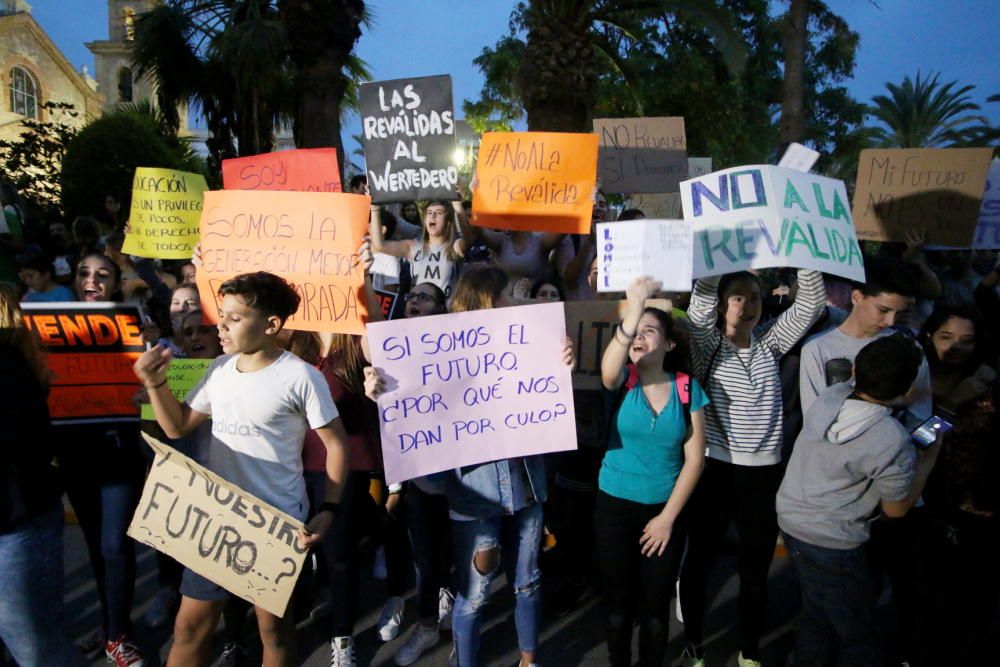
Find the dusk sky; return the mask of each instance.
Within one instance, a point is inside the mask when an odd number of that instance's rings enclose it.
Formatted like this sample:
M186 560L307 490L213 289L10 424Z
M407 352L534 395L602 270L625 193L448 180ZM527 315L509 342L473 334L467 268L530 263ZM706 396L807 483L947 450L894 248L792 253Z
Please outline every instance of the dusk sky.
M972 97L995 126L1000 123L1000 103L985 104L985 98L1000 91L1000 13L994 0L830 0L828 4L861 36L855 78L847 85L856 98L865 101L884 91L884 82L901 82L904 76L921 72L941 71L941 80L977 85ZM375 80L442 74L452 75L456 111L461 115L461 100L477 97L483 79L471 61L506 32L513 0L368 0L368 5L375 15L374 27L359 41L358 52L370 64ZM86 64L93 73L93 58L83 42L107 38L107 3L102 0L30 0L34 16L76 68ZM356 120L346 128L344 139L361 130Z

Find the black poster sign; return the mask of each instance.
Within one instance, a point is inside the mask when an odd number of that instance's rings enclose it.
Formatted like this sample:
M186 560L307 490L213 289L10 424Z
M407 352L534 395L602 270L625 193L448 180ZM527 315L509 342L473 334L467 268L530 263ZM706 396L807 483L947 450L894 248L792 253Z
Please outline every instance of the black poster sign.
M360 85L360 101L363 139L369 191L375 204L412 200L455 199L458 180L458 169L454 162L456 143L456 126L454 118L450 75L376 82Z

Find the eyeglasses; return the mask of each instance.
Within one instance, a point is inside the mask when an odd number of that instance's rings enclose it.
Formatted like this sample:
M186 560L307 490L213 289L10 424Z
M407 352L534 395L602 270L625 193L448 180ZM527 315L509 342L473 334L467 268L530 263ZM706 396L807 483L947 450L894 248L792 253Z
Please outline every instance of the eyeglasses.
M436 304L438 303L434 297L423 293L416 293L412 292L406 294L403 300L407 303L414 301L420 304Z

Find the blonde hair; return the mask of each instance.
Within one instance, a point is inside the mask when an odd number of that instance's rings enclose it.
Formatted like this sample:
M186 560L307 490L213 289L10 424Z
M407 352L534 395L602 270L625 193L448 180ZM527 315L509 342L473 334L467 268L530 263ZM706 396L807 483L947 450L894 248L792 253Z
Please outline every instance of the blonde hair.
M19 352L43 387L48 387L51 374L45 363L45 357L44 350L36 333L26 326L14 289L8 285L0 283L0 345L10 346Z
M497 300L501 295L509 283L508 275L497 266L477 264L468 266L458 282L452 297L450 308L450 312L461 312L490 309L494 307Z
M446 254L449 260L453 262L458 259L458 255L455 253L454 246L457 239L457 221L455 216L455 212L450 203L442 200L433 200L425 203L421 214L421 246L426 255L429 251L429 244L430 240L426 223L426 211L431 206L442 206L445 210L445 221L447 233L446 248Z

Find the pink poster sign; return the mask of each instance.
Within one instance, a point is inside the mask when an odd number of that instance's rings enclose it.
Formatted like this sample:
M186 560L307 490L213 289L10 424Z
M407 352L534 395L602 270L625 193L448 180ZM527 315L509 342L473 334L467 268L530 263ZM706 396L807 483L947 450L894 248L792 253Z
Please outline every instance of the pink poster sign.
M386 390L378 401L380 426L386 481L390 484L445 470L514 457L575 449L577 444L570 368L561 361L566 336L563 303L550 303L380 322L367 325L373 365L381 372Z

